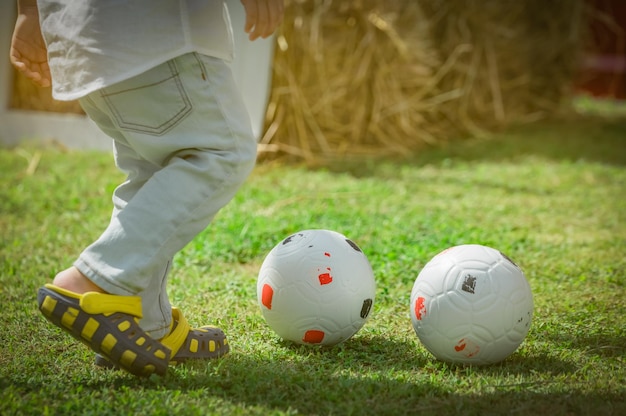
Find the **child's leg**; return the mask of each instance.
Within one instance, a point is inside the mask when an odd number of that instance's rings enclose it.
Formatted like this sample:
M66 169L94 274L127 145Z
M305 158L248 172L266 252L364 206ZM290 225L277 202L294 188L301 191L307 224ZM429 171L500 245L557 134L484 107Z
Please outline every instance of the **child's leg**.
M116 165L124 172L128 174L126 181L116 188L113 197L114 206L112 215L113 219L121 212L128 202L134 195L159 168L154 165L140 160L133 150L122 144L118 141L114 141L114 154ZM138 295L142 298L143 317L140 322L140 326L150 335L159 338L170 327L172 313L166 289L168 275L170 270L172 259L165 259L154 277L155 281L160 281L160 291L150 290ZM62 288L78 293L84 293L88 291L102 292L103 290L81 273L75 266L56 274L53 284ZM87 103L83 103L84 108L99 122L101 126L106 125L106 119Z
M116 190L114 198L115 208L109 225L100 238L83 252L75 264L78 270L92 282L107 292L120 295L141 295L145 306L142 327L156 337L166 335L170 308L165 289L168 264L172 257L198 233L206 227L219 209L229 202L252 168L256 154L256 147L245 108L237 93L230 70L222 60L187 54L132 79L92 94L84 102L86 111L102 129L116 140L116 160L121 169L129 174L129 179Z
M116 128L107 114L101 111L88 99L81 102L83 108L97 125L104 131L113 138L113 150L115 162L119 169L128 175L126 180L116 188L113 197L113 203L112 222L135 194L161 167L144 160L131 148L126 145L124 137ZM167 293L167 279L171 266L172 259L165 259L155 275L154 280L160 282L159 286L160 290L149 290L138 294L142 300L143 317L140 321L140 326L150 335L158 339L170 328L172 313ZM56 274L53 284L62 288L78 293L90 291L102 292L105 291L90 280L74 266Z
M142 299L143 317L140 322L140 326L150 335L155 338L161 338L170 328L172 313L167 291L167 281L173 258L162 259L160 266L154 266L156 271L153 277L155 282L159 282L158 287L150 287L143 292L138 294ZM114 209L112 215L112 222L122 212L128 203L153 175L160 170L160 167L144 160L131 148L119 141L114 141L114 154L115 162L119 169L128 175L126 181L117 187L113 196Z

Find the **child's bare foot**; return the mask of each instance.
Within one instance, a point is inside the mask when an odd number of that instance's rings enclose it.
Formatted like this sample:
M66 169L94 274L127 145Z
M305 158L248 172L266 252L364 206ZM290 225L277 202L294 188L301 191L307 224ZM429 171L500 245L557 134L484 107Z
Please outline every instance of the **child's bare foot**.
M88 292L94 292L105 293L105 291L95 284L85 276L75 267L71 267L55 275L52 283L56 286L73 292L78 294L82 294Z

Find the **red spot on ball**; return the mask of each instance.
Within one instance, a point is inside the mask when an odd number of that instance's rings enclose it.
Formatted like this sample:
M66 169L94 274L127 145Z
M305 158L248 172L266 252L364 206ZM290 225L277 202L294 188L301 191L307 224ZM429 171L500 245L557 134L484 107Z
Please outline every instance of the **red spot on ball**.
M416 300L414 310L415 315L417 320L422 320L423 315L427 314L426 313L426 308L424 303L426 298L422 297L418 297Z
M331 257L331 254L327 252L326 252L323 254L327 257Z
M457 344L454 348L456 352L457 352L468 358L472 358L478 354L480 350L480 346L474 342L470 339L462 338Z
M313 344L318 344L322 342L324 338L325 334L323 331L319 330L309 330L307 331L306 331L302 340L306 343Z
M270 285L266 284L264 284L262 290L261 302L266 308L271 310L272 307L273 289Z
M454 348L455 350L455 351L459 352L463 351L466 347L466 344L465 339L461 339Z
M329 284L333 281L332 275L329 273L323 273L318 275L318 280L319 278L320 285L324 285Z

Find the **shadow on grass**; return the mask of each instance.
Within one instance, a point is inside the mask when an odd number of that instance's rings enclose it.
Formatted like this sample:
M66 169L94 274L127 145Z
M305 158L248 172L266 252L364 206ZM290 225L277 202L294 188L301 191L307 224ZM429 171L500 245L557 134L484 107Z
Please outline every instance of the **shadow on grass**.
M357 177L376 176L379 172L379 164L386 162L401 165L405 164L415 166L446 163L457 161L469 162L476 161L491 161L514 160L526 157L536 157L550 160L575 162L581 160L619 166L626 166L626 119L581 118L569 120L542 122L536 124L513 127L506 131L494 134L484 139L473 139L453 141L437 146L428 147L411 157L394 159L376 158L341 160L326 164L321 161L320 166L333 172L349 173Z
M303 414L406 414L423 407L432 407L453 410L459 400L466 401L464 396L455 397L455 389L450 385L466 383L476 377L527 374L534 372L547 372L553 376L573 373L577 370L570 364L545 357L533 360L514 361L487 367L468 367L456 366L434 361L429 355L416 351L414 342L400 342L381 337L360 337L335 348L313 349L288 343L281 343L277 350L284 349L297 354L300 359L286 362L279 357L260 357L234 354L221 364L217 375L205 374L203 365L194 364L174 374L166 381L169 388L185 390L193 390L201 386L214 386L215 395L243 407L259 406L284 411L296 411Z
M589 403L624 403L621 396L602 392L582 394L572 401L572 391L556 382L578 371L575 365L550 356L528 357L513 357L500 364L481 367L466 367L437 362L428 355L417 351L413 342L400 342L381 337L364 337L350 341L339 347L317 350L282 342L281 347L297 353L302 360L283 361L280 357L260 357L234 354L221 364L216 374L206 374L201 367L189 367L173 374L166 382L168 388L186 391L205 388L223 400L244 408L257 407L279 411L307 414L412 414L421 410L438 410L448 413L466 412L479 414L509 412L512 405L544 410L566 406L579 410ZM500 382L504 377L508 380L529 380L533 377L520 377L539 373L545 375L540 382ZM481 384L488 378L493 378L494 383ZM315 360L306 359L314 354ZM481 385L471 386L473 382Z
M562 348L570 350L577 350L588 356L593 356L604 359L607 358L617 358L626 356L626 334L608 334L596 333L590 334L578 332L574 333L566 331L538 335L540 339L548 342L553 345L558 345Z
M415 414L420 411L436 410L444 413L497 414L507 413L515 409L542 412L546 411L579 413L613 411L626 408L624 398L617 393L598 390L590 393L588 388L579 394L571 384L562 384L564 378L573 377L578 370L574 364L546 356L513 356L504 362L493 366L471 367L454 366L436 361L429 355L416 349L415 342L394 340L380 336L366 336L353 339L334 348L316 349L281 342L264 355L247 355L235 353L218 361L190 363L171 369L165 378L139 379L118 371L98 370L100 377L88 372L82 377L71 377L61 390L58 374L25 380L11 375L0 381L0 387L10 386L20 392L38 392L55 398L62 390L74 395L78 391L88 396L108 396L137 391L154 399L180 397L179 401L192 400L189 404L197 407L202 401L227 403L245 413L245 409L304 414Z

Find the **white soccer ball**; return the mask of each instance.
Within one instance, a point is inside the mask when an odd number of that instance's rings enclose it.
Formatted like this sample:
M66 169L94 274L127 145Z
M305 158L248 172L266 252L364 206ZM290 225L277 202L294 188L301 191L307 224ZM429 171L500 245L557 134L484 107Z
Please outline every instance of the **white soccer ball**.
M283 339L301 344L334 345L342 342L353 336L367 321L373 305L376 287L372 269L365 255L357 245L340 233L327 230L304 230L287 237L268 253L259 271L257 283L257 297L263 316L270 327Z
M444 250L427 263L416 278L410 297L410 311L413 327L422 344L439 360L455 363L483 365L500 362L516 351L525 338L530 328L533 311L533 299L530 286L522 271L513 261L496 249L480 245L460 245Z

